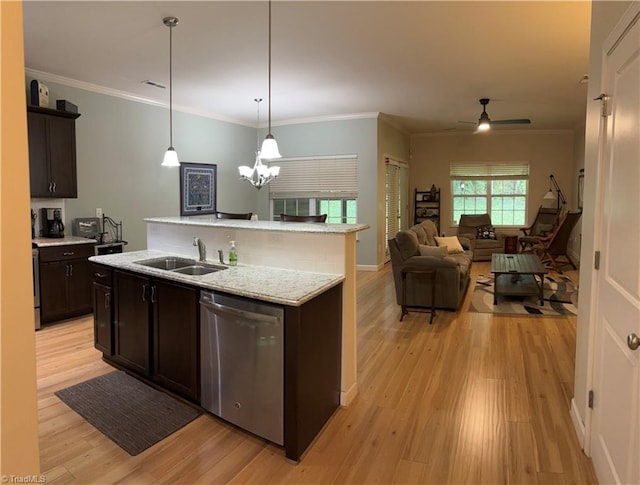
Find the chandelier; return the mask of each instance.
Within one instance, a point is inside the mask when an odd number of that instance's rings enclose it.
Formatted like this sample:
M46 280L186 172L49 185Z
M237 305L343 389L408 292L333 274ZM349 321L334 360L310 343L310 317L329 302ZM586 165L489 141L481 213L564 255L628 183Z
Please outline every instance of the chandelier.
M238 167L241 180L246 180L258 189L267 184L279 175L280 167L278 166L272 166L270 167L262 163L260 149L258 148L256 152L256 158L253 168L245 165ZM259 125L259 106L262 99L260 98L253 99L257 104L257 113L258 127ZM258 136L258 147L259 145L259 134Z

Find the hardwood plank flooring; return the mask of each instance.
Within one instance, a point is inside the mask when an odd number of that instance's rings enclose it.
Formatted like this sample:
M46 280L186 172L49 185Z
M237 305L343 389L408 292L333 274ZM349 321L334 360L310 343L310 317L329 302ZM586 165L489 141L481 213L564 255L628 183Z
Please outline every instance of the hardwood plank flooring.
M381 272L359 272L357 279L358 396L350 406L337 411L297 465L286 460L282 449L242 431L206 413L147 451L132 458L60 401L53 392L113 370L93 347L92 317L86 317L46 327L36 333L41 469L51 483L141 484L152 483L190 484L247 483L371 484L375 483L496 484L597 483L590 460L580 450L568 411L573 388L576 317L497 316L468 312L470 291L459 312L438 311L433 324L428 324L429 313L410 313L401 323L389 265ZM474 263L472 285L478 274L489 274L489 263Z

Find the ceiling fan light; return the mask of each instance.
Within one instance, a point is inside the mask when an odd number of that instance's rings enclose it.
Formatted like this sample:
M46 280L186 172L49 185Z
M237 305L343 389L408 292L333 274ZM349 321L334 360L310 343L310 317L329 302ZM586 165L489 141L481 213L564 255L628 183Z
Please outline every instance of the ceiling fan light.
M485 120L479 120L479 123L477 129L479 131L486 131L490 130L491 126L489 121Z
M177 153L173 147L169 147L165 153L161 166L171 167L175 167L180 166L180 164Z
M274 159L282 157L278 149L278 146L276 141L272 134L269 133L266 137L262 144L260 152L262 159Z

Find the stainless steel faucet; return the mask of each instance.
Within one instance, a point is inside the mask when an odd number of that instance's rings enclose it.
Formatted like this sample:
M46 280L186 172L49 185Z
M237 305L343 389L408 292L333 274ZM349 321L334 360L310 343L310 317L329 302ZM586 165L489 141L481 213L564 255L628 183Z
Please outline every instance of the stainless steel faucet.
M204 242L199 238L194 236L193 245L198 247L199 257L199 261L206 261L206 247Z

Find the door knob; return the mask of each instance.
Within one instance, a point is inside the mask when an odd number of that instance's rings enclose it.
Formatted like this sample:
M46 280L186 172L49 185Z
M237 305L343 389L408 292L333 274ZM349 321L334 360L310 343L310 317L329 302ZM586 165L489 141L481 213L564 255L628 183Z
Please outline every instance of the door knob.
M630 349L635 350L639 348L640 346L640 337L634 333L632 333L628 335L627 340L627 344Z

